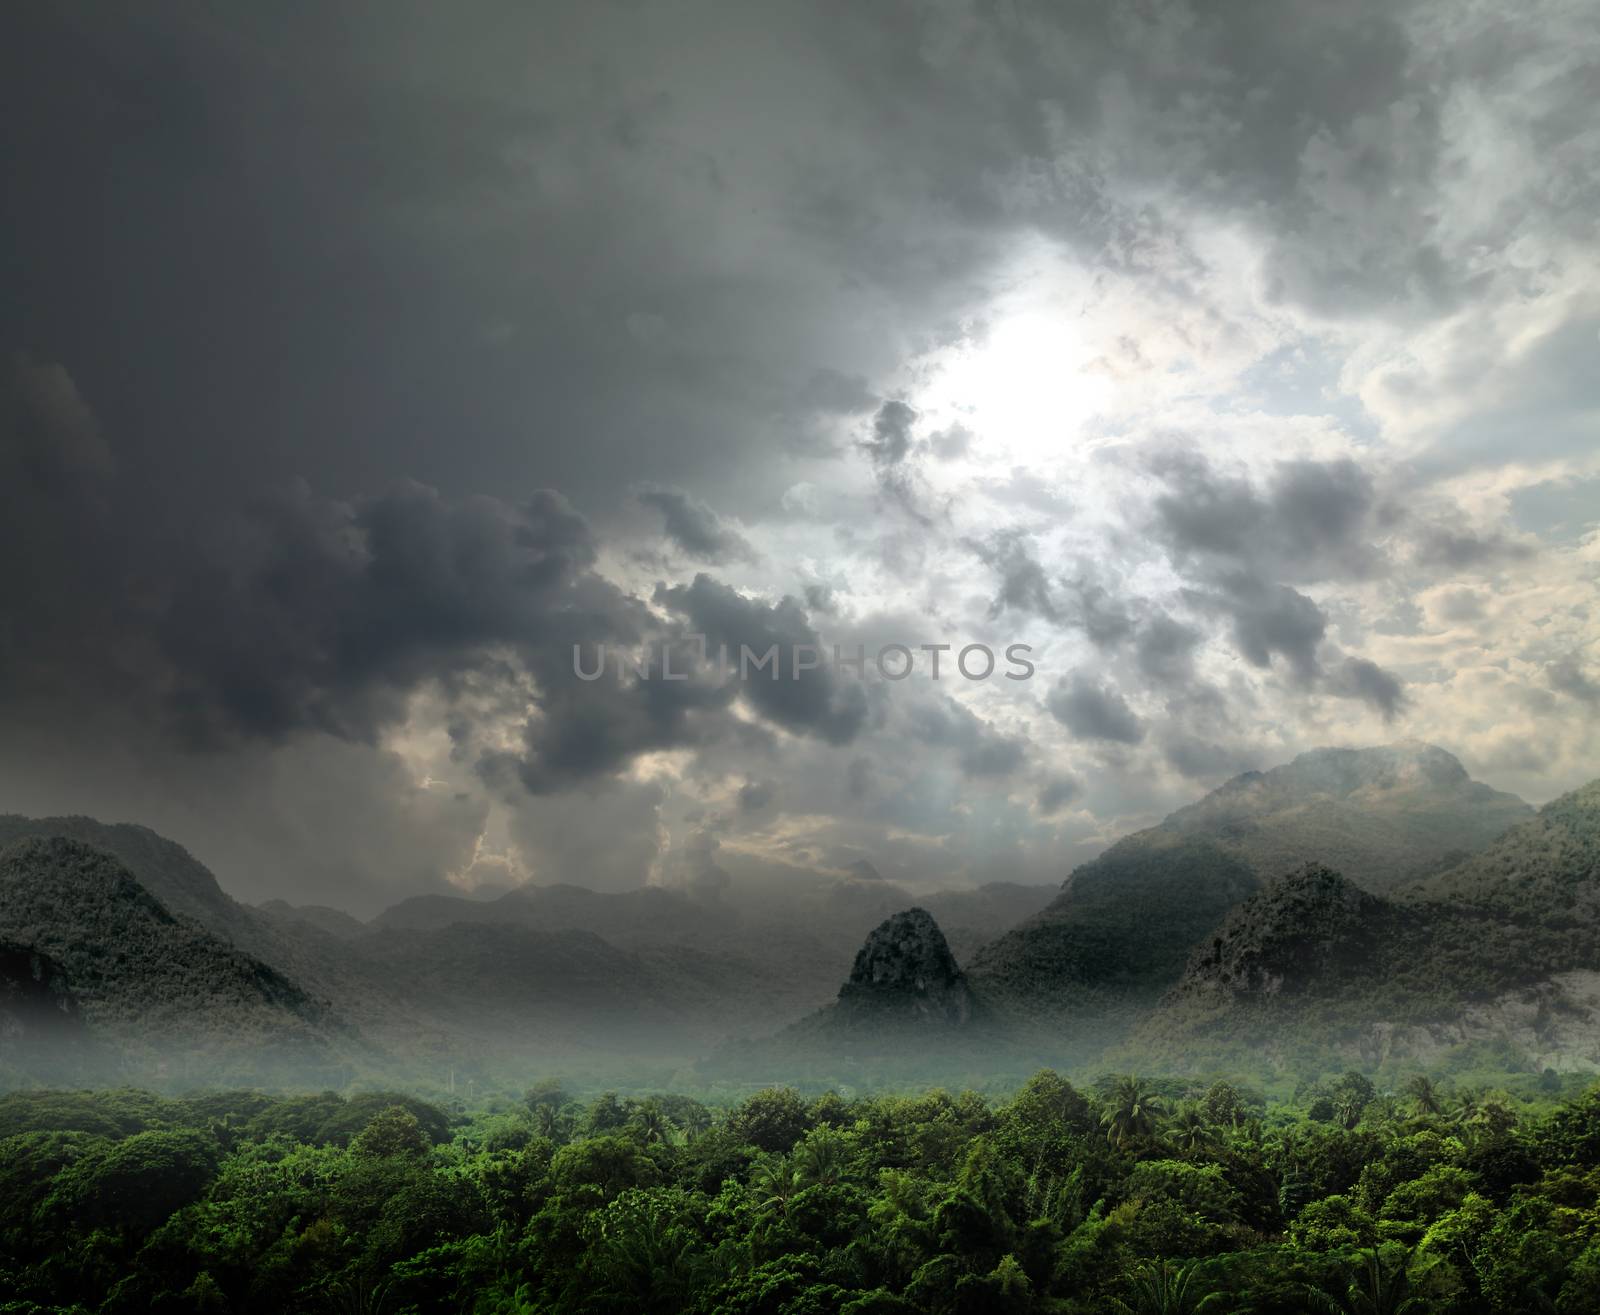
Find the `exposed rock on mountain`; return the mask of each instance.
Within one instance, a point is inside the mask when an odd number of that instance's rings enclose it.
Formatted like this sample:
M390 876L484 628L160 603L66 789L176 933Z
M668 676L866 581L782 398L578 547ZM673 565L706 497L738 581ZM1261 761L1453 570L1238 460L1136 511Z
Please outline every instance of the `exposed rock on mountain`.
M1232 912L1212 938L1196 952L1173 995L1219 1006L1237 1000L1292 996L1330 980L1372 968L1380 942L1389 931L1390 912L1383 903L1327 867L1312 864L1273 883Z
M1270 886L1240 906L1192 957L1181 981L1135 1036L1134 1048L1162 1053L1175 1062L1202 1066L1245 1048L1264 1053L1322 1050L1373 1064L1392 1057L1432 1059L1449 1046L1478 1041L1509 1047L1545 1068L1600 1068L1600 788L1599 781L1553 802L1465 863L1382 900L1327 869L1314 866Z
M171 914L114 856L77 840L56 837L25 839L0 852L0 936L45 957L69 983L84 1021L99 1035L115 1039L131 1050L150 1053L201 1046L235 1052L282 1046L322 1048L328 1021L325 1008L276 970L218 940L195 921Z
M838 1005L841 1012L871 1014L896 1013L915 1019L948 1024L965 1024L972 1016L973 1000L965 979L934 919L922 908L914 908L889 918L872 931L858 954L848 980L840 990Z
M1408 742L1380 748L1316 750L1266 773L1245 773L1149 830L1133 834L1074 871L1051 906L979 951L970 962L973 989L1015 1014L1031 1018L1071 1046L1092 1050L1120 1033L1177 981L1194 946L1207 937L1232 908L1270 880L1307 863L1322 863L1376 894L1435 871L1532 814L1522 801L1472 781L1456 758L1433 746Z
M76 1035L82 1031L77 1005L60 964L30 947L8 942L0 942L0 1053L9 1046Z

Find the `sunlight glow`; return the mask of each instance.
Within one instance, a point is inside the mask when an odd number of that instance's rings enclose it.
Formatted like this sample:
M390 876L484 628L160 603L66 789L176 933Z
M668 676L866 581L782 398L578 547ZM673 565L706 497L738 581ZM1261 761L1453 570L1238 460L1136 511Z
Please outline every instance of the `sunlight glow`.
M1078 321L1065 312L1030 309L998 317L987 331L936 357L928 389L918 402L973 432L973 459L983 462L998 460L1030 466L1049 464L1071 453L1086 422L1109 404L1112 381L1085 368L1094 356Z

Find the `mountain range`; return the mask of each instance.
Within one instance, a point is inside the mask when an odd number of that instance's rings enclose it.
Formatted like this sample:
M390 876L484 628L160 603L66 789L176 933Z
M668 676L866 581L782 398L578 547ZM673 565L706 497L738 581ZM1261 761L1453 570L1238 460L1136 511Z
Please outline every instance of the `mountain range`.
M327 906L241 905L184 848L141 827L82 819L0 817L0 1070L27 1070L38 1037L102 1047L130 1072L289 1073L621 1060L679 1063L704 1055L708 1072L747 1076L912 1063L976 1073L1045 1061L1074 1066L1154 1054L1174 1069L1250 1059L1288 1063L1319 1054L1363 1063L1485 1041L1559 1068L1600 1065L1600 782L1535 810L1472 779L1448 752L1405 742L1380 748L1315 750L1266 773L1246 773L1072 871L1059 890L1008 884L913 895L869 867L756 899L655 888L601 894L576 885L525 886L488 900L435 894L402 901L367 923Z

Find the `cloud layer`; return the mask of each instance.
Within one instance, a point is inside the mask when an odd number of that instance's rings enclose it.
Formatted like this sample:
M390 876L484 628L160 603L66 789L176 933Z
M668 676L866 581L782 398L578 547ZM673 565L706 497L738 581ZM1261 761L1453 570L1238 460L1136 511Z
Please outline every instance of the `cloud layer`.
M241 893L373 906L452 881L684 882L708 897L731 883L872 870L901 882L1058 881L1074 862L1231 774L1319 744L1433 738L1495 784L1540 800L1593 775L1600 713L1600 458L1596 458L1600 138L1592 114L1593 25L1558 0L1509 13L1477 4L986 6L580 6L558 16L495 3L464 15L342 4L292 12L241 6L138 16L22 6L0 20L0 68L19 105L0 125L15 184L0 217L14 292L0 310L0 811L79 811L146 821L192 844ZM845 666L743 680L710 659L721 645L854 652L905 644L918 664L903 682ZM1034 679L964 679L955 652L1028 644ZM600 680L578 679L573 651L617 655Z

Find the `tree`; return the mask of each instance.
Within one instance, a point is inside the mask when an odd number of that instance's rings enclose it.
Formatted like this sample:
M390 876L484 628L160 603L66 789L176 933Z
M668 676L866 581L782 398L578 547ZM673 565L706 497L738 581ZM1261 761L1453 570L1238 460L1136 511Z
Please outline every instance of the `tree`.
M1164 1129L1164 1135L1167 1141L1175 1150L1189 1154L1199 1153L1212 1147L1216 1139L1216 1131L1203 1108L1193 1103L1186 1103L1180 1107Z
M1223 1297L1221 1293L1205 1293L1200 1277L1201 1266L1198 1262L1184 1265L1162 1260L1141 1267L1126 1277L1131 1301L1112 1296L1110 1303L1112 1309L1126 1315L1197 1315L1202 1311L1214 1308Z
M830 1185L839 1181L844 1174L847 1161L847 1143L844 1136L831 1128L824 1126L809 1133L794 1149L793 1158L796 1171L805 1185Z
M657 1101L647 1099L636 1108L629 1124L646 1145L667 1141L675 1128Z
M367 1158L397 1156L419 1159L428 1155L430 1145L414 1115L402 1106L391 1106L375 1115L351 1143L351 1154Z
M1350 1315L1407 1315L1425 1310L1428 1304L1426 1297L1416 1290L1409 1266L1409 1255L1387 1260L1379 1249L1373 1248L1367 1251L1345 1290L1342 1309ZM1341 1307L1329 1300L1324 1308L1337 1314Z
M1414 1110L1420 1116L1437 1116L1443 1112L1444 1102L1442 1095L1434 1083L1427 1075L1419 1073L1412 1076L1408 1081L1405 1088L1406 1094L1411 1101Z
M1130 1074L1116 1078L1101 1121L1106 1131L1107 1140L1121 1150L1128 1142L1150 1137L1157 1128L1163 1105L1161 1098L1144 1079Z
M753 1095L734 1111L730 1119L730 1128L745 1141L763 1151L787 1153L805 1132L810 1124L809 1111L804 1101L793 1088L769 1088Z

